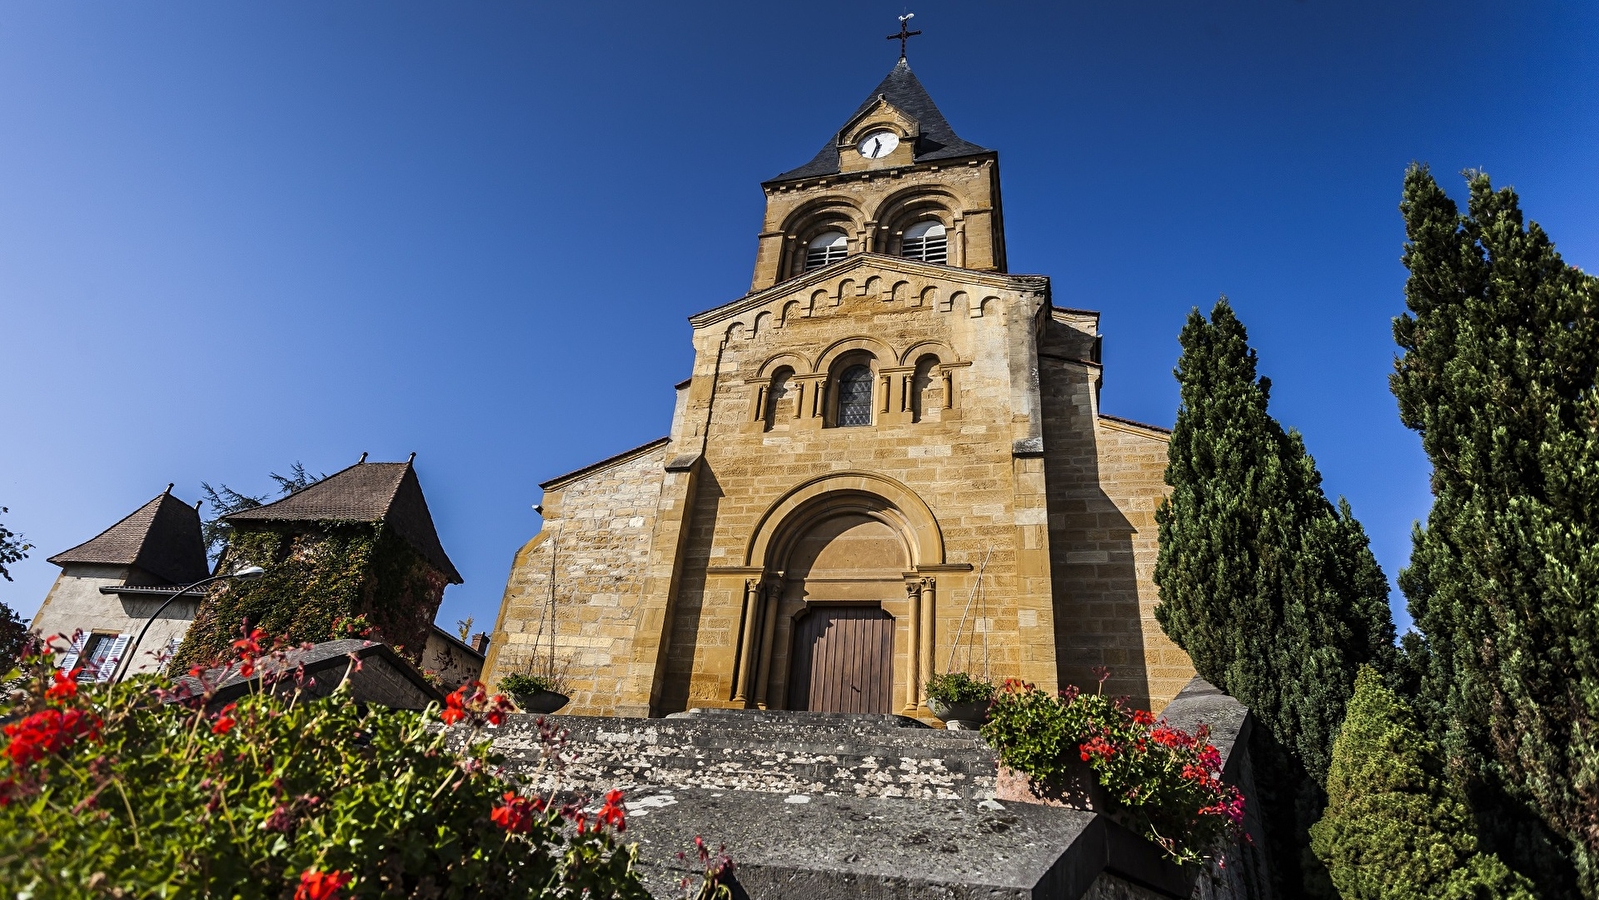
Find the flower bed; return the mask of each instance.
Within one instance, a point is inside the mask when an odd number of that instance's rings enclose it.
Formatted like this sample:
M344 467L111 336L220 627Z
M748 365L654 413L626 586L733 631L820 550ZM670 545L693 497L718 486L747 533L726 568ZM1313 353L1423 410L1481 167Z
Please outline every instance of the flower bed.
M1235 787L1222 781L1222 758L1216 747L1208 742L1208 727L1202 726L1193 734L1167 726L1147 711L1129 708L1123 699L1083 693L1073 686L1055 695L1015 680L1007 680L992 702L983 735L999 753L1001 763L1042 785L1070 784L1074 779L1073 768L1087 763L1104 792L1111 816L1161 847L1169 857L1183 865L1207 860L1223 838L1241 836L1245 800Z
M635 850L618 841L627 824L620 792L610 792L598 806L521 794L499 776L482 730L503 718L509 705L476 684L453 693L444 709L419 713L358 707L342 688L323 700L305 700L264 691L220 707L211 699L219 671L196 668L174 685L146 678L111 686L79 686L73 672L53 671L48 651L25 664L29 690L0 709L5 738L0 768L0 885L37 898L226 896L248 900L339 900L362 897L495 898L648 896L632 870ZM256 670L265 657L283 653L263 648L259 630L238 641L228 672ZM440 720L472 730L466 751L450 752Z

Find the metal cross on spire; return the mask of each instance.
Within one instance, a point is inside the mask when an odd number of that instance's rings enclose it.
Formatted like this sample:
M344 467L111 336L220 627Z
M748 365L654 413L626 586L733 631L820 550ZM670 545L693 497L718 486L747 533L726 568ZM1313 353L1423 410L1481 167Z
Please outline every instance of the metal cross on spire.
M897 34L890 35L886 38L892 40L898 39L901 43L901 50L900 59L904 60L906 56L906 46L909 38L923 33L919 30L913 31L908 30L908 21L915 16L912 12L898 17L901 31Z

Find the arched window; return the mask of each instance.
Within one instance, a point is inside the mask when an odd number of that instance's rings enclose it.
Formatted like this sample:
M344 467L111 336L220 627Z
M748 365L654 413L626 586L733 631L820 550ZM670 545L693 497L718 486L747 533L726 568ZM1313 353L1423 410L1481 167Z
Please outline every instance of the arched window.
M901 241L901 256L926 262L944 264L947 259L947 235L945 225L935 220L930 220L917 223L905 231Z
M842 260L846 255L847 237L842 231L828 231L811 240L807 245L804 270L809 271Z
M871 424L872 412L873 375L869 365L854 365L844 370L838 381L838 410L837 425L842 426L862 426Z

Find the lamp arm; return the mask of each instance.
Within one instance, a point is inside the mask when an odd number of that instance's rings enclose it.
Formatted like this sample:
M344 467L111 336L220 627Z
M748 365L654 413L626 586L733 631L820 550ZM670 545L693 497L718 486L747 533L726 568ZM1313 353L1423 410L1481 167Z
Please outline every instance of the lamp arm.
M153 623L170 604L194 589L208 583L232 577L231 573L207 577L184 587L165 600L145 622L134 641L125 651L122 658L117 661L117 668L110 681L119 682L126 676L130 661Z

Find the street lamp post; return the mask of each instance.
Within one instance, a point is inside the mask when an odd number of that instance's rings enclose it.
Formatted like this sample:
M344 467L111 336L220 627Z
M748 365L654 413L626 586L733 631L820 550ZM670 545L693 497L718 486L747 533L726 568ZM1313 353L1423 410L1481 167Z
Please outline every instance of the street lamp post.
M232 578L251 579L259 577L265 572L261 566L247 566L235 572L211 576L183 587L163 602L147 620L132 643L125 651L122 659L118 661L117 668L111 681L119 682L126 676L129 663L150 627L163 611L174 601L198 587L213 582Z

